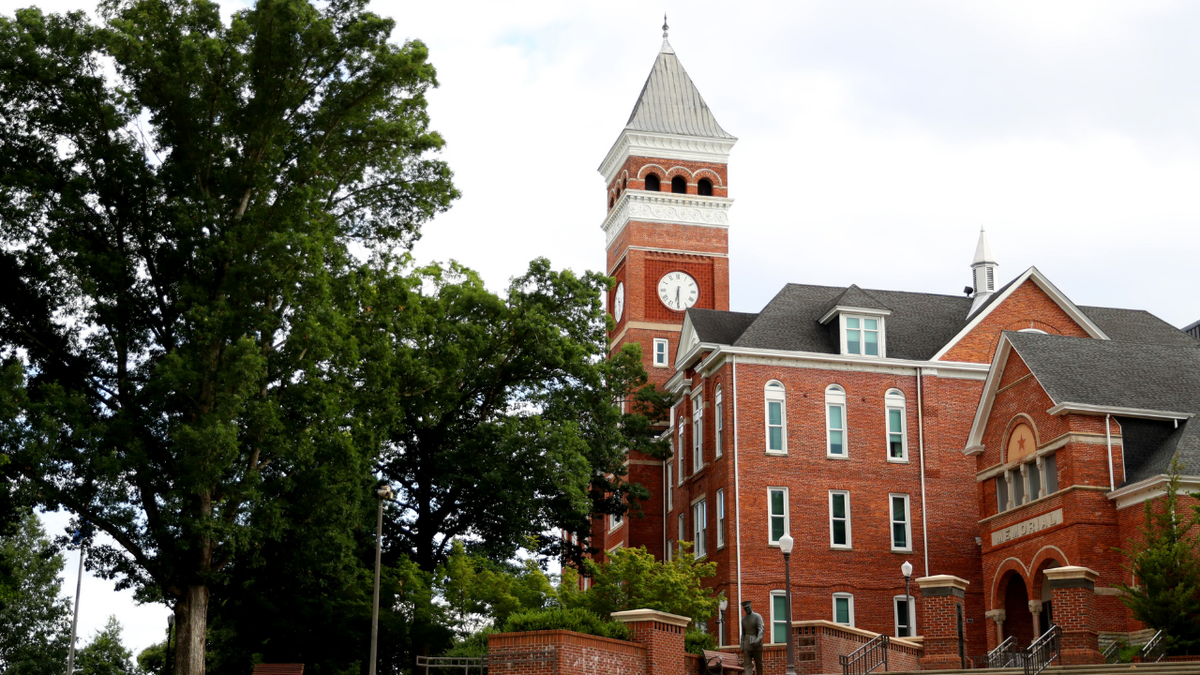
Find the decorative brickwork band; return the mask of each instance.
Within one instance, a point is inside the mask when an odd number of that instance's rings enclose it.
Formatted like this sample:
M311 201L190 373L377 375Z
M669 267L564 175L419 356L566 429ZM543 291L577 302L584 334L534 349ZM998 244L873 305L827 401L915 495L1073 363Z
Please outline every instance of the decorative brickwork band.
M1077 566L1068 566L1044 570L1044 574L1051 587L1053 618L1062 630L1062 664L1067 665L1104 663L1104 659L1099 650L1094 589L1098 574L1091 569Z
M963 663L961 654L971 653L964 641L960 652L959 636L962 629L965 591L970 582L950 575L936 575L915 579L916 584L920 590L918 620L924 640L924 655L920 662L921 670L961 668Z

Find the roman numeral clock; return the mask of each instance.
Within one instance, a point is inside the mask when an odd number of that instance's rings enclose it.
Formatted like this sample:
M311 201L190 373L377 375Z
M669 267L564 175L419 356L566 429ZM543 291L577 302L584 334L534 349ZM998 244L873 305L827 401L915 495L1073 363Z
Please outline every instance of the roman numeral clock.
M698 299L699 295L698 285L694 278L685 272L677 271L668 273L661 278L658 285L658 294L661 301L667 308L677 311L683 311L693 306Z

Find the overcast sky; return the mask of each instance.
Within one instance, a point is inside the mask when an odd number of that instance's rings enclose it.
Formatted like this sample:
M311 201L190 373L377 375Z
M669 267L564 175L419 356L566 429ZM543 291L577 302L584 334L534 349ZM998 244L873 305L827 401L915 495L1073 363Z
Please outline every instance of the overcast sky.
M1200 4L1177 2L796 2L448 2L375 1L372 10L397 19L396 38L427 42L442 86L429 96L433 125L447 138L446 156L463 196L450 211L426 226L415 253L420 261L457 259L500 289L537 255L578 271L603 267L605 184L596 169L623 126L661 46L662 11L669 13L671 45L723 127L739 139L730 159L731 309L756 312L787 282L957 294L970 282L969 266L980 226L986 227L1000 265L998 285L1034 264L1078 304L1146 309L1178 327L1200 319L1197 261L1200 238ZM134 607L106 581L86 581L80 635L89 636L115 611L128 627L127 641L139 649L161 638L165 609ZM0 0L5 15L28 1ZM90 4L46 3L43 8L90 8Z

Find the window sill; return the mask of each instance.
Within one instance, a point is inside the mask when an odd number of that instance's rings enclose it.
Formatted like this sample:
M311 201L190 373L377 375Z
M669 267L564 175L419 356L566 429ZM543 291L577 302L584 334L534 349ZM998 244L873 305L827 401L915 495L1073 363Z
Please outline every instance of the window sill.
M834 551L844 551L849 552L853 551L852 546L830 546L829 550Z
M787 450L781 451L776 451L768 450L764 452L768 456L787 456L788 454Z
M660 364L654 363L656 364L652 364L652 367L665 369L669 368L669 364Z
M892 548L891 551L892 553L903 554L912 554L914 549L908 548L902 549L896 548Z
M886 459L888 463L899 464L911 464L910 460L906 458L890 458L890 457Z
M827 454L827 459L838 460L847 460L850 458L846 455L837 455Z

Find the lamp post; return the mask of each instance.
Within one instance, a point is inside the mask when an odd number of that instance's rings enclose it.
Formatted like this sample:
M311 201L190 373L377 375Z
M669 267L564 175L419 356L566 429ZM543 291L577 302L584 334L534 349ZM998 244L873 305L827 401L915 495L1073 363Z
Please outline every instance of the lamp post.
M905 591L906 605L905 609L907 614L905 621L908 634L904 637L913 637L914 630L913 621L915 614L912 605L912 599L910 593L910 583L913 567L910 562L906 561L900 567L905 580Z
M729 644L726 641L725 622L726 611L728 607L728 600L723 596L719 603L719 628L718 647L724 644Z
M786 654L787 662L785 675L796 675L795 665L794 642L792 635L792 591L790 581L790 556L795 540L786 532L779 540L780 549L783 554L785 566L786 613Z
M377 529L377 547L375 565L374 589L369 670L369 675L376 675L378 624L380 589L381 548L383 511L384 502L392 499L393 495L390 486L385 485L376 491L379 502Z
M168 675L173 672L174 653L171 647L172 641L173 631L175 623L175 615L173 613L168 615L168 633L164 661L164 675Z

